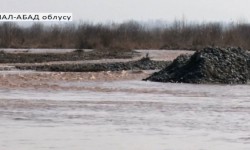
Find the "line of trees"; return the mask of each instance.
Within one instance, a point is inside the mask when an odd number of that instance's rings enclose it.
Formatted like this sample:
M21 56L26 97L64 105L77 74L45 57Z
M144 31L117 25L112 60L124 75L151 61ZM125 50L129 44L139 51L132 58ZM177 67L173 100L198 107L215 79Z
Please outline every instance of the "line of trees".
M96 24L88 23L76 24L50 25L46 25L39 23L35 23L29 27L21 26L16 23L6 22L0 24L0 48L65 48L88 49L195 49L199 49L208 46L212 46L227 47L232 46L237 47L241 47L245 49L250 49L250 25L246 23L234 23L230 24L214 23L201 23L193 24L182 21L176 21L170 24L166 24L160 27L151 27L147 25L144 25L134 21L131 21L119 24L114 23L112 24Z

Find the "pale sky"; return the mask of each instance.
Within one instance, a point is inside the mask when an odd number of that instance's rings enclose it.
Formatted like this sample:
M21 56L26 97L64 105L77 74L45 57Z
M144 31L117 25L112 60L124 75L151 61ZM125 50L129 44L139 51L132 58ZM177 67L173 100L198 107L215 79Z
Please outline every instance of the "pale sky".
M175 19L182 19L183 17L190 21L221 21L225 22L238 21L250 21L250 0L0 0L0 10L3 14L3 12L41 12L45 13L49 12L62 13L73 13L73 18L75 22L80 20L84 21L97 22L105 22L109 21L120 22L130 20L144 21L155 20L172 21Z

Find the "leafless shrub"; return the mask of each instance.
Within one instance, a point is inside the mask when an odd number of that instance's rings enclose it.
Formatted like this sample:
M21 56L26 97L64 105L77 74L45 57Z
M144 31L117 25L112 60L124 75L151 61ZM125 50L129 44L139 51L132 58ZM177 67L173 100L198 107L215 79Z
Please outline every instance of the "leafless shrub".
M53 25L48 26L40 23L35 23L27 28L14 23L7 23L7 22L0 24L0 47L5 48L65 48L88 49L115 49L119 50L140 49L199 49L208 46L219 46L223 47L234 46L239 46L246 49L250 49L250 25L242 23L240 24L235 23L231 24L211 23L194 24L196 23L187 23L183 21L175 21L171 24L167 24L161 27L149 27L134 21L131 21L119 24L114 23L108 24L100 24L84 23L76 25L75 24Z

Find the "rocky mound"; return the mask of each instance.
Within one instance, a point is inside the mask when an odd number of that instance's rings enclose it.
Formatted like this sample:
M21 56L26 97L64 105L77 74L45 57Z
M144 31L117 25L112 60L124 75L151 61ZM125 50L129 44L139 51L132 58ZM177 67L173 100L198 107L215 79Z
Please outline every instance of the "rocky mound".
M155 73L149 77L143 80L147 80L159 82L192 83L213 83L236 84L245 84L250 77L250 56L245 50L238 48L229 48L225 49L217 48L205 48L205 49L198 51L191 56L186 55L182 55L175 59L172 64L160 71Z

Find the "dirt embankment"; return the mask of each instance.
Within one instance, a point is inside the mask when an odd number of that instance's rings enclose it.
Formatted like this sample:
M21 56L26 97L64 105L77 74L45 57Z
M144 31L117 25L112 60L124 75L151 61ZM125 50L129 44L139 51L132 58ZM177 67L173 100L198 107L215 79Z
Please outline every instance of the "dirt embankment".
M131 51L118 51L114 50L112 51L102 50L98 50L88 51L86 52L82 50L76 50L72 52L58 53L31 53L27 52L15 53L9 53L4 51L0 51L0 63L41 63L46 62L65 61L77 61L90 60L109 59L131 59L131 58L139 55L138 53Z
M90 50L92 51L75 50L75 51L60 53L53 53L53 51L50 53L31 53L30 51L26 52L25 51L17 53L1 51L0 56L1 70L6 70L14 68L12 67L22 70L50 71L57 72L87 72L110 71L135 70L150 70L161 69L168 65L170 61L161 61L160 57L166 56L165 52L155 52L155 50L145 52L139 51L118 51L114 50L110 51ZM168 51L167 59L174 59L171 57L177 57L177 52L174 56L173 52ZM149 57L145 58L141 57L146 55L150 55L150 58L157 59L152 61Z
M236 84L243 84L247 83L247 82L250 77L250 55L245 50L238 48L229 48L225 49L219 48L206 48L196 52L192 55L182 55L175 59L172 64L160 71L155 73L149 77L144 80L147 80L159 82L165 82L198 83L213 83Z
M150 70L161 69L163 68L171 62L167 61L154 61L149 58L142 58L142 59L135 61L122 62L108 63L93 63L73 64L58 64L38 65L18 65L15 67L21 70L30 70L43 71L62 72L90 72L109 71L113 71L132 70Z

